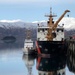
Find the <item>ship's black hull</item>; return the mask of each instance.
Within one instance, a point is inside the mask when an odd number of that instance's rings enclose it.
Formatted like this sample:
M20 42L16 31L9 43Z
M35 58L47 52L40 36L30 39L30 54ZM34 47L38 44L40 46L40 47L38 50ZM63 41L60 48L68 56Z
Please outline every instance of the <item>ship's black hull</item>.
M59 55L63 54L66 54L67 52L67 46L66 42L60 41L36 41L36 46L38 55L39 54L45 54L56 55L61 54Z

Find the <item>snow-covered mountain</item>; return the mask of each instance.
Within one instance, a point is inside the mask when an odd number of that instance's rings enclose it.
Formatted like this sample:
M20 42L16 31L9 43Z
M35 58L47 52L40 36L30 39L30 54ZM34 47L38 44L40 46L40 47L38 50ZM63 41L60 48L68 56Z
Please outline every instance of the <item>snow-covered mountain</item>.
M61 27L63 23L64 25L65 30L75 30L75 18L73 17L64 17L59 23L59 24ZM32 22L34 23L39 23L46 24L46 21L44 20L39 22L37 21ZM56 19L56 21L57 21L57 20Z
M12 28L29 28L33 27L34 28L36 24L37 23L24 22L21 20L0 20L0 27L7 29Z
M62 19L60 23L60 24L64 24L64 28L67 30L75 30L75 18L71 17L66 17Z
M24 22L21 20L0 20L0 27L8 28L6 29L13 27L11 28L18 27L24 28L22 27L29 28L35 28L36 27L38 23L46 24L46 21L45 20L41 21L28 22ZM64 24L65 31L66 30L75 30L75 18L71 17L64 17L60 22L59 24L61 25Z

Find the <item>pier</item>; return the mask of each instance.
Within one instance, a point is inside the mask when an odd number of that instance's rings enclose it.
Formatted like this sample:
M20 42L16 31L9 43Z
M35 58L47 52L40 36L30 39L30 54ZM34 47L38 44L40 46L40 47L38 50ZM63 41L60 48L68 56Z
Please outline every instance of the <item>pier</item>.
M68 52L72 54L72 52L75 56L74 52L75 54L75 40L73 39L67 41L68 45Z
M68 53L67 58L67 65L70 71L75 73L75 40L73 39L72 39L68 41L68 46L67 55Z

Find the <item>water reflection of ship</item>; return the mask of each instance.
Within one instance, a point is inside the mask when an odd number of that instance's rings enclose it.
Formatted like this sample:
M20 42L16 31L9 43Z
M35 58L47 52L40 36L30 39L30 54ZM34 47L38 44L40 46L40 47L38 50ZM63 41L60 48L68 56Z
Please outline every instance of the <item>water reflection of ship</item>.
M38 75L66 75L65 72L66 60L66 56L56 56L58 57L48 58L38 57L37 59L37 63L36 67L38 71Z
M32 72L32 68L35 63L34 62L35 56L29 55L27 55L23 54L23 61L24 61L28 71L28 75L33 75Z

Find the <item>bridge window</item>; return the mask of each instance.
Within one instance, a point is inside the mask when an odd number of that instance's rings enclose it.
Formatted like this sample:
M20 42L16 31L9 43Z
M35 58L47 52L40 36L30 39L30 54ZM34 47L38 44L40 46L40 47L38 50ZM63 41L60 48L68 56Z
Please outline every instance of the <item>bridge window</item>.
M44 29L41 30L44 32Z
M40 29L38 29L38 32L40 32Z
M45 28L45 31L47 31L47 28Z
M61 31L62 32L65 30L61 29L57 29L57 32Z
M57 32L59 32L59 29L57 29Z
M62 28L62 33L64 31Z
M46 22L49 24L49 21Z
M44 30L40 28L39 27L38 32L43 31L44 31Z

